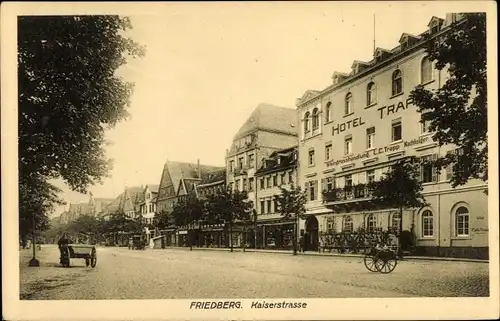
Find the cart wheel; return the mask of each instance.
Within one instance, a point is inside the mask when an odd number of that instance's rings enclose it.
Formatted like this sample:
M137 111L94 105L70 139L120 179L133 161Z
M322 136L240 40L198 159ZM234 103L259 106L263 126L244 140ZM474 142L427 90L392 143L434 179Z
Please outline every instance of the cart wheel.
M91 260L91 267L94 268L95 268L95 267L97 263L97 259L96 250L94 249L92 249Z
M375 257L371 255L366 255L364 258L364 264L367 269L371 272L377 272L376 263L377 261Z
M397 264L397 259L394 257L389 257L385 258L380 258L375 262L375 266L377 270L381 273L386 274L391 273L395 268Z

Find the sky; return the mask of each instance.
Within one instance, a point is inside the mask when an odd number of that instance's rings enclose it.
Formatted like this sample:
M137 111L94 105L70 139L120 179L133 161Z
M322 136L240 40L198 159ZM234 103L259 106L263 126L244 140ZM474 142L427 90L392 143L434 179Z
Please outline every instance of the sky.
M295 109L295 101L308 89L322 90L331 84L334 71L349 72L353 60L372 60L375 34L375 46L390 49L396 46L402 33L418 34L424 31L432 16L444 17L450 9L443 6L400 6L389 4L361 9L362 2L346 4L332 2L310 3L172 3L153 13L131 16L133 28L127 35L147 48L144 58L132 60L116 72L125 79L136 83L129 110L131 117L106 133L106 138L111 144L105 148L108 157L114 160L114 167L102 184L89 188L95 197L115 198L125 187L159 183L165 160L189 162L224 166L225 151L230 147L234 135L259 103L267 103ZM54 181L55 185L63 189L62 197L68 202L88 201L88 196L70 191L62 181ZM59 215L65 207L58 207L53 215Z

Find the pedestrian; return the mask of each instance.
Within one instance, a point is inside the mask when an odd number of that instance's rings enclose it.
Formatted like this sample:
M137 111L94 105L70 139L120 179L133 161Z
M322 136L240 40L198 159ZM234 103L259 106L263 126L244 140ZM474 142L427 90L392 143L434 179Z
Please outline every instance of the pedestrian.
M300 253L304 253L305 241L304 235L301 235L299 239L299 251Z

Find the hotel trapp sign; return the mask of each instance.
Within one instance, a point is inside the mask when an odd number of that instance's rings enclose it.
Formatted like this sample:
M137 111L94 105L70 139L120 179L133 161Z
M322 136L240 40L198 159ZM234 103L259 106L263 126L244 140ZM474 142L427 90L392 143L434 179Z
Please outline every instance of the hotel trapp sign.
M384 154L390 152L396 152L404 149L404 148L422 144L428 141L430 137L420 137L407 141L403 141L398 144L391 144L383 147L377 148L360 153L352 155L347 156L341 159L335 160L330 161L326 163L326 167L336 166L340 164L343 164L370 157Z
M386 116L403 111L409 108L413 103L412 98L407 98L403 103L403 101L393 104L384 106L377 109L379 111L380 119L382 119ZM358 117L339 124L333 125L332 132L332 136L338 135L343 132L359 126L365 125L365 123L362 119L362 117Z

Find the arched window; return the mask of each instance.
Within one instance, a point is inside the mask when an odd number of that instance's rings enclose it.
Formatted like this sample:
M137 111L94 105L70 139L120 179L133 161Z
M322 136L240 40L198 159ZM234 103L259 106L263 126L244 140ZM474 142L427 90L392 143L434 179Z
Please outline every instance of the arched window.
M367 232L370 233L375 231L376 225L376 219L374 215L375 214L369 214L367 218Z
M315 108L312 113L312 129L314 130L318 128L319 126L319 117L318 110L319 109Z
M456 228L456 236L469 236L469 212L467 208L462 206L456 210L456 212L455 216L456 220L455 224Z
M422 226L421 224L422 230L422 236L425 237L430 237L434 236L433 231L434 231L433 216L432 212L429 210L425 210L422 214Z
M351 93L347 93L347 95L345 97L345 114L347 115L353 112L352 101L352 95Z
M376 96L376 86L374 82L370 82L367 87L367 106L369 106L375 103L377 99Z
M352 217L348 215L344 215L342 219L342 228L343 232L349 232L349 233L353 232L353 224Z
M426 57L423 58L421 64L421 83L424 84L430 82L433 78L432 70L433 72L432 63L427 55Z
M328 102L326 106L326 122L330 122L332 119L331 114L332 110L331 109L331 102Z
M402 93L403 90L402 85L402 72L398 69L394 71L392 75L392 96Z
M401 222L401 215L398 211L397 213L393 213L391 217L391 226L393 229L397 229L399 231L400 226Z
M310 130L310 122L309 124L310 118L310 113L308 112L307 111L304 117L304 130L305 132L309 132Z

